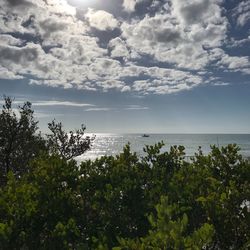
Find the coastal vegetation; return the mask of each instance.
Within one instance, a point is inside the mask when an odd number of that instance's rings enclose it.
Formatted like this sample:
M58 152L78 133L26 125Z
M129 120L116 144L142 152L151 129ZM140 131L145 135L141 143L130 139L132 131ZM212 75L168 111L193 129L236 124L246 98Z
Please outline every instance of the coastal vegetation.
M239 154L239 147L234 144L223 147L211 146L211 152L205 156L200 149L189 161L185 160L185 148L181 146L172 146L169 151L162 151L164 143L160 142L153 146L144 146L144 156L138 156L135 152L131 152L130 145L126 145L121 153L115 156L105 156L95 160L87 160L78 164L73 158L89 149L94 138L84 137L85 127L67 134L63 129L62 124L53 121L49 124L50 134L43 138L38 131L38 125L30 102L18 108L18 114L12 109L12 100L7 96L0 117L0 175L1 179L0 196L0 249L87 249L140 250L161 249L172 250L191 249L231 249L244 250L250 248L250 162Z

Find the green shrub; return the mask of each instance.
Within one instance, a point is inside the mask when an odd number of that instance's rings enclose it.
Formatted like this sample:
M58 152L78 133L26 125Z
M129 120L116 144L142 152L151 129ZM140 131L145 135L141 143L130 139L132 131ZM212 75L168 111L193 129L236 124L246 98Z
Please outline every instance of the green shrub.
M145 156L141 158L130 151L129 144L125 147L123 152L116 156L106 156L96 160L83 162L79 165L74 161L67 161L59 156L53 156L43 155L32 162L30 171L21 178L17 179L10 172L7 184L0 189L0 249L156 249L247 249L249 244L250 228L249 206L250 194L250 164L240 156L236 145L229 145L223 148L213 147L211 153L205 157L200 150L195 157L189 161L185 161L184 147L172 146L169 152L162 152L163 143L144 148Z

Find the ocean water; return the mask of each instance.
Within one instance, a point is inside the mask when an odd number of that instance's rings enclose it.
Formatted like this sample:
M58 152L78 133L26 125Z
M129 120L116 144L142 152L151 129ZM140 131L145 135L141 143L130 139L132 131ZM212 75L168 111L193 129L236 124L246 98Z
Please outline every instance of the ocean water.
M229 144L236 143L241 149L240 153L245 157L250 157L250 134L152 134L148 137L143 137L142 134L103 134L97 133L94 141L92 145L91 149L82 155L76 158L77 161L82 161L88 159L92 159L92 160L105 155L115 155L120 153L125 145L129 142L132 150L143 156L143 147L146 145L153 145L158 142L163 141L165 144L163 150L167 150L173 145L183 145L186 149L185 151L187 156L193 156L200 146L205 154L210 153L210 145L215 145L224 146Z

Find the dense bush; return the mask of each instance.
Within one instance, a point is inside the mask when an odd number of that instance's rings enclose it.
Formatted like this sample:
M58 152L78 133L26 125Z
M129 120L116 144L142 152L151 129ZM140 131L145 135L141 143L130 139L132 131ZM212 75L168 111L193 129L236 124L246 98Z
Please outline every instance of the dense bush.
M250 215L249 211L250 189L250 163L239 156L237 145L229 145L223 148L212 147L210 155L204 156L200 150L191 161L185 161L184 147L171 147L170 152L161 152L162 143L144 148L145 156L140 158L134 153L130 152L129 145L125 147L123 152L116 156L106 156L94 161L85 161L79 165L74 161L67 161L57 156L42 155L31 163L31 171L27 173L20 179L16 179L10 171L8 178L8 183L0 191L0 243L1 249L132 249L248 249L250 242Z

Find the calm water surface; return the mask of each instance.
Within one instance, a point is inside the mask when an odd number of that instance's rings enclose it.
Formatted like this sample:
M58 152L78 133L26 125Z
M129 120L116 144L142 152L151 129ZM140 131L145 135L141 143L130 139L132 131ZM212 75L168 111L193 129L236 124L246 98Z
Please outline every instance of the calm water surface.
M132 150L136 152L140 155L143 155L143 147L146 145L152 145L158 142L162 141L165 143L164 150L168 150L171 145L182 145L186 147L186 156L192 156L197 150L200 145L204 153L207 154L210 150L210 145L214 145L224 146L228 144L235 143L241 148L241 154L245 157L250 157L250 134L152 134L148 137L142 137L142 134L101 134L97 133L95 141L93 143L91 150L87 152L81 156L77 157L77 160L80 161L88 159L94 159L106 155L115 155L121 152L124 146L129 142L130 142Z

